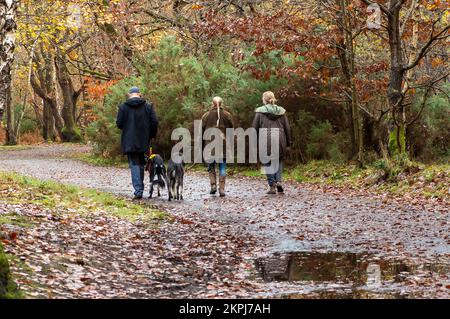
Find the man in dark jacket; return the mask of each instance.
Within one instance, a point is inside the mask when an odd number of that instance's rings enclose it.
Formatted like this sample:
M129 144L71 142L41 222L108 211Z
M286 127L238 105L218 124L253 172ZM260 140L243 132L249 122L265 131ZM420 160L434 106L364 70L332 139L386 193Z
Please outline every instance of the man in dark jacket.
M156 114L153 105L141 97L140 90L136 87L132 87L129 91L129 99L119 107L116 124L118 128L122 131L121 141L123 153L128 156L129 166L131 170L132 180L134 191L134 199L142 199L144 190L144 178L145 154L149 151L151 139L156 137L158 122Z

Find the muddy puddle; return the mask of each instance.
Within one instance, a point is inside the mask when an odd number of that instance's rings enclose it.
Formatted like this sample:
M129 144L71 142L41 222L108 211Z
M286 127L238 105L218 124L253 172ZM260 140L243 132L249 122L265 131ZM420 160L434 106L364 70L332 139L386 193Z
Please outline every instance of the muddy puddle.
M277 253L270 256L256 260L255 264L260 276L265 282L280 283L289 283L290 289L294 286L302 287L302 285L309 287L309 291L305 293L279 293L278 297L289 298L318 298L322 299L357 298L407 298L413 296L401 289L403 283L411 276L435 273L445 275L450 274L450 266L445 264L409 265L401 261L383 259L370 254L360 253L334 252L325 253L307 252L294 252L290 253ZM317 289L311 289L314 285Z

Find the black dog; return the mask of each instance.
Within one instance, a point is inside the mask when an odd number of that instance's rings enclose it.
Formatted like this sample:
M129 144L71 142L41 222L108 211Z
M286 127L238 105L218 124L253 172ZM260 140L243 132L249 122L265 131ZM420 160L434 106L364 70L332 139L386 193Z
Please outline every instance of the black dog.
M149 198L152 198L154 189L154 186L158 186L157 187L158 196L161 196L160 189L164 189L168 185L167 180L166 168L164 162L163 158L159 155L152 155L148 160L147 169L150 173L150 194ZM169 200L170 198L170 189L169 191Z
M184 168L184 164L183 162L176 164L171 158L168 163L167 173L168 179L169 201L173 198L177 200L183 200L183 194L184 172L185 172Z

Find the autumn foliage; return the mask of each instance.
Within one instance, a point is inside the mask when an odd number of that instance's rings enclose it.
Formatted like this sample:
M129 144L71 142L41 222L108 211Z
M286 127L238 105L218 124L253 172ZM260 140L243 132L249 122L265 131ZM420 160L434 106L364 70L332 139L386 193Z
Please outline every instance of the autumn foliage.
M147 90L147 97L156 102L167 132L180 125L189 126L213 95L221 94L226 98L240 125L248 127L253 110L260 102L261 91L269 89L276 92L281 104L287 108L296 132L302 136L296 144L293 157L296 162L316 158L355 159L362 164L376 157L387 161L396 155L429 158L433 148L442 149L437 133L447 134L448 123L438 121L435 116L448 107L446 80L449 74L448 48L449 26L448 1L424 0L391 0L387 2L363 0L303 1L252 1L226 2L213 0L205 2L177 1L45 1L25 0L17 10L17 44L11 112L14 119L8 125L10 131L17 131L18 139L30 127L35 127L45 140L67 141L88 138L88 127L108 118L107 131L115 130L113 121L116 104L125 97L126 85L138 83ZM159 143L164 150L171 146L164 132ZM432 142L421 143L417 137L425 132ZM320 150L327 144L332 144L333 156ZM168 48L167 38L177 38ZM446 147L437 154L447 154ZM160 57L161 49L168 56Z

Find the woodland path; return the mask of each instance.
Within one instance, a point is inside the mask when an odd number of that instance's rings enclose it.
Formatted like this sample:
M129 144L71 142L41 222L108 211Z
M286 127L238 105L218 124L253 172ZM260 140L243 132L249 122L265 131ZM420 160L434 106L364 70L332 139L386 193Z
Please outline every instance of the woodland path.
M144 201L174 216L176 222L164 224L158 231L143 231L139 225L94 213L90 219L79 217L76 231L60 225L52 226L46 221L46 227L58 233L66 232L69 244L80 254L89 254L89 250L70 238L90 231L92 224L100 223L106 234L100 242L89 247L90 251L103 250L94 254L98 259L87 266L81 263L58 283L56 279L45 279L47 287L56 286L53 297L91 296L96 297L184 297L188 296L225 297L267 296L326 297L390 297L427 296L445 298L450 296L449 266L450 262L449 207L442 203L423 203L412 200L392 200L366 192L348 192L333 188L293 183L286 183L286 195L265 196L266 186L264 180L242 177L230 177L227 181L227 196L223 198L209 196L207 175L189 171L185 179L184 201L168 203L164 192L163 197ZM73 154L87 152L89 147L73 145L52 145L0 151L0 170L11 171L41 179L92 188L122 196L131 196L130 172L126 169L93 166L73 158ZM381 267L383 284L372 288L367 286L367 274L348 275L345 269L365 268L374 261ZM137 250L129 250L131 261L124 260L119 240L135 245ZM60 287L71 280L75 282L69 290ZM0 213L12 207L0 202ZM90 267L90 275L82 277L83 268ZM128 274L123 269L127 262L133 270ZM303 281L272 281L279 278ZM14 245L10 253L21 253ZM57 251L58 247L56 240L51 246ZM114 266L95 266L102 263ZM114 240L114 250L109 247ZM196 250L198 254L193 254L188 251ZM30 294L42 295L43 291ZM47 257L51 259L51 248Z

